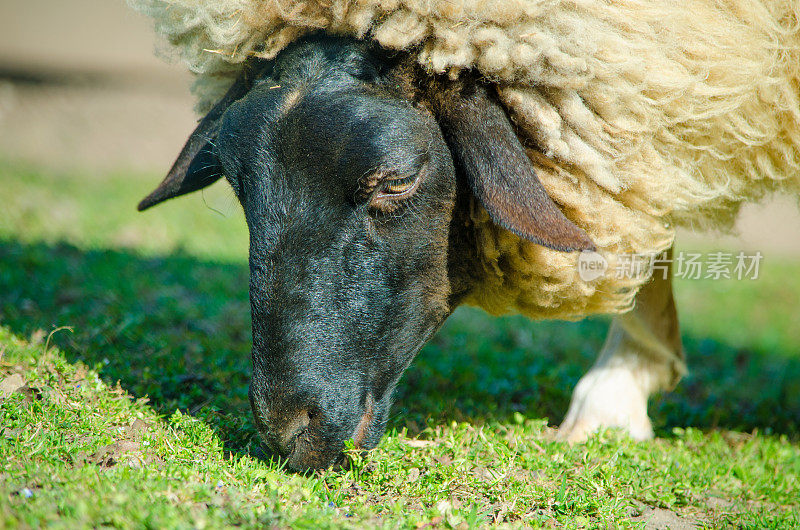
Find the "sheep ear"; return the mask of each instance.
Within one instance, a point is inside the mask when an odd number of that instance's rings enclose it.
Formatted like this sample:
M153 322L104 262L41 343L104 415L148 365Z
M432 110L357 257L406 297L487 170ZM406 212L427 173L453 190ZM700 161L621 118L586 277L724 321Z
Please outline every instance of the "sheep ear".
M480 201L495 223L530 241L561 251L594 250L595 246L586 233L567 218L549 196L539 180L534 168L502 107L485 87L476 83L468 85L459 84L446 87L436 83L433 107L456 164L465 173L475 197Z
M222 169L213 147L216 140L224 113L231 104L245 95L249 89L250 84L249 80L253 73L252 69L246 64L242 73L223 97L200 122L187 141L167 175L158 187L138 204L138 210L142 211L166 200L201 189L213 183L222 176Z

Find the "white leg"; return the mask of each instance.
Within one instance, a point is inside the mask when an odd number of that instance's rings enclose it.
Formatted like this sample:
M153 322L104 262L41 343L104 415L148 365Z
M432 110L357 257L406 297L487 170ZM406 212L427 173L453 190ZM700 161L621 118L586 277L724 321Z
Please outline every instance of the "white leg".
M574 390L569 409L559 431L559 438L570 441L582 441L599 428L618 427L629 433L634 439L641 440L653 438L653 431L647 412L647 400L652 393L674 387L686 370L669 274L666 279L657 277L652 280L637 294L635 307L631 312L614 318L606 342L594 366L581 379Z

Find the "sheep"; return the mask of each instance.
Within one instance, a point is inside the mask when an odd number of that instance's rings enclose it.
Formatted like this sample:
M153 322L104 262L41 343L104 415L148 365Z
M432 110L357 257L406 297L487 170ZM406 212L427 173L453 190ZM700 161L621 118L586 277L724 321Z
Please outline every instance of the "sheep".
M360 41L318 35L297 40L273 61L251 60L226 94L200 122L163 182L139 204L140 211L205 186L225 176L243 208L250 235L250 288L253 340L250 398L256 425L265 442L297 469L326 467L340 458L347 438L363 449L374 446L383 434L396 383L417 352L483 277L469 211L476 200L502 225L525 239L565 251L595 249L585 232L567 219L541 185L503 109L490 87L468 76L456 81L428 76L405 54L392 55Z
M479 240L488 279L468 300L495 315L515 310L532 318L578 319L591 314L618 314L630 311L635 295L647 278L618 278L613 273L617 256L627 254L656 255L673 246L676 226L729 230L742 203L778 191L796 194L800 187L800 36L797 6L785 0L731 0L723 4L705 0L678 3L580 0L483 2L479 0L376 0L361 2L320 0L307 2L223 0L193 3L182 0L128 0L133 7L153 17L159 32L167 37L199 77L195 89L199 97L198 110L205 113L231 84L247 56L270 58L301 35L315 29L362 38L368 35L386 49L411 50L427 71L452 76L472 67L495 84L544 186L569 219L586 230L610 262L607 275L587 283L576 273L575 256L533 245L496 226L482 210L473 213L482 228Z
M261 79L276 80L269 66L273 57L289 72L309 60L292 46L310 46L301 36L313 29L371 39L383 49L403 50L396 80L405 91L391 96L423 108L430 123L413 128L418 136L400 138L375 125L406 160L394 159L394 172L374 174L357 194L379 197L394 186L403 193L428 166L420 164L419 136L428 138L441 174L447 173L441 141L451 153L459 183L468 175L470 194L460 185L423 219L450 222L449 238L426 242L447 255L433 258L439 275L415 278L424 293L425 323L413 333L403 328L406 352L393 356L384 352L380 399L368 390L358 397L336 385L365 388L352 374L316 388L308 377L318 367L284 361L266 368L263 352L275 348L259 326L273 316L267 308L265 263L277 264L274 254L254 244L255 210L281 217L246 193L240 197L251 232L251 292L254 333L254 374L250 400L263 437L298 467L323 467L334 461L343 436L351 436L368 448L379 438L388 405L387 393L434 326L460 303L475 304L494 314L517 311L533 318L578 318L597 313L617 314L598 362L579 383L560 433L575 441L601 426L622 426L638 439L653 436L646 409L648 395L675 384L686 370L669 278L614 275L615 265L624 255L653 256L672 248L676 225L729 229L740 205L775 190L795 194L800 190L798 68L800 36L795 9L780 2L730 1L724 6L700 0L681 5L629 2L448 2L376 1L353 6L346 2L305 2L291 9L288 2L229 2L193 3L133 0L134 6L154 16L160 29L199 73L200 108L209 111L161 187L139 206L143 208L206 185L223 173L239 195L256 165L271 169L222 141L225 131L251 146L265 131L252 116L260 101L252 95ZM485 123L493 124L489 144L509 166L493 169L463 145L471 134L448 118L453 100L484 107ZM352 306L348 317L383 330L367 336L386 338L385 322L364 312L371 297L336 302ZM579 274L577 250L596 250L608 265L603 274L589 278ZM298 387L315 396L334 389L342 398L325 411L296 396ZM499 194L474 174L496 171L518 187ZM283 83L276 83L287 118L308 93L284 94ZM402 111L402 105L377 114L377 124ZM318 308L291 316L301 322L322 314ZM390 64L397 59L359 48L352 56L374 54ZM284 388L284 397L264 396L265 388ZM305 268L296 263L284 271L291 277ZM212 108L222 85L231 88ZM331 428L331 414L347 417ZM248 121L258 133L234 126ZM441 142L429 119L439 122ZM504 133L516 134L516 147ZM409 114L395 122L414 122ZM303 76L294 72L288 86ZM263 92L262 101L279 97ZM301 199L284 195L290 205ZM345 109L356 103L342 100Z

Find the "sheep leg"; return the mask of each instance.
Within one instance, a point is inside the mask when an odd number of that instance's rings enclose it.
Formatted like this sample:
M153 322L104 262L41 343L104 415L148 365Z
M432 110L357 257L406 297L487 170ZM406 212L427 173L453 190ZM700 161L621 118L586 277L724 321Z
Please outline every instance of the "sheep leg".
M686 372L685 357L680 337L678 319L673 296L671 267L666 271L656 271L653 278L637 293L635 307L630 312L615 317L611 324L606 342L594 366L579 381L573 393L569 409L559 431L559 438L569 441L582 441L599 428L618 427L624 429L637 441L653 438L652 426L647 413L647 400L652 393L673 388ZM667 258L671 263L671 250Z

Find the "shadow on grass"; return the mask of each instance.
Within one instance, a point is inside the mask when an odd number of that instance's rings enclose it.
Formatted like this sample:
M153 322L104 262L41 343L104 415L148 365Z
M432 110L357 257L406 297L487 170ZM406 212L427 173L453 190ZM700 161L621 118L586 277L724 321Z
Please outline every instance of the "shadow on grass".
M148 396L155 409L167 415L179 407L208 421L231 451L259 453L247 399L250 364L250 325L248 295L248 271L245 264L204 261L181 252L161 257L146 257L126 250L83 250L67 244L28 244L0 239L0 322L19 335L30 337L40 330L47 333L57 326L72 326L73 332L60 331L52 337L72 362L79 360L98 369L106 381L119 383L134 396ZM532 322L522 317L493 318L471 308L458 310L417 359L401 381L390 427L417 432L427 426L453 421L509 421L516 413L558 421L566 409L571 389L591 363L604 338L608 322L603 319L588 319L580 323ZM786 354L745 350L699 337L685 336L692 373L674 391L656 399L650 409L659 434L668 435L675 426L771 431L797 438L800 431L800 358Z

